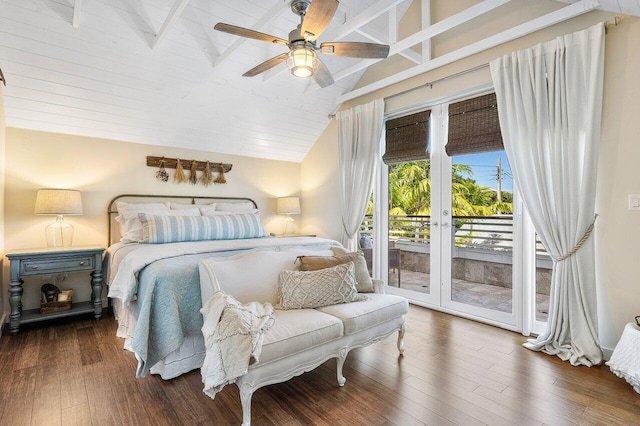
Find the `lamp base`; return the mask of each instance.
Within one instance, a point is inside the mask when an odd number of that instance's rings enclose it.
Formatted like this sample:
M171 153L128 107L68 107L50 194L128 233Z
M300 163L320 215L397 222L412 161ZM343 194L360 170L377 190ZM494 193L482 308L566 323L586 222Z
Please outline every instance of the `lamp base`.
M48 247L71 247L74 231L74 227L66 222L64 220L62 215L58 215L56 221L45 228L45 234Z
M295 222L293 218L289 215L287 215L283 220L283 227L282 234L285 235L289 235L288 230L290 223L292 228L292 233L295 229Z

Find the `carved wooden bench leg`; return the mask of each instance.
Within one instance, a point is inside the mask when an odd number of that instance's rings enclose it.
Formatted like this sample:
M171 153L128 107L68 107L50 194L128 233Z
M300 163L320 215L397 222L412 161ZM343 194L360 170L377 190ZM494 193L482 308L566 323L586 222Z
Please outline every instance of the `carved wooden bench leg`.
M398 333L397 347L401 355L404 353L404 342L405 326L403 323Z
M239 386L241 402L243 413L243 419L242 426L251 426L251 402L254 391L253 387L249 384L243 384Z
M337 359L336 357L337 369L337 378L339 386L344 386L346 380L343 375L343 366L347 356L348 352L347 348L342 348L339 352Z

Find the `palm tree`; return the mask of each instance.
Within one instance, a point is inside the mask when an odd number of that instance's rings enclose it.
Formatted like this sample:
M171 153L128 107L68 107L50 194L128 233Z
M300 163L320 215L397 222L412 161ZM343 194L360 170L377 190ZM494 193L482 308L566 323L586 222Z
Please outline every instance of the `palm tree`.
M430 173L430 160L401 163L390 166L389 171L389 195L391 208L390 215L430 215L431 184ZM473 177L473 170L470 166L462 164L453 164L452 169L452 206L453 214L457 216L486 216L499 213L512 213L512 204L501 200L497 200L496 192L491 188L477 184Z

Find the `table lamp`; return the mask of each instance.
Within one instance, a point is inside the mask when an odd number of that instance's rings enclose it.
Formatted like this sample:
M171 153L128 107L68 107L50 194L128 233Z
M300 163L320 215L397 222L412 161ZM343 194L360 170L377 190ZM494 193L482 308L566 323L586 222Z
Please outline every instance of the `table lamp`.
M45 228L46 241L48 247L70 247L72 243L74 229L72 225L64 221L63 215L79 215L83 214L81 198L81 192L77 190L59 189L39 189L37 194L34 214L41 215L57 215L56 221Z
M277 199L277 213L280 214L287 215L283 220L283 234L287 236L287 230L289 223L293 224L294 220L291 215L301 213L300 205L300 201L298 197L285 197Z

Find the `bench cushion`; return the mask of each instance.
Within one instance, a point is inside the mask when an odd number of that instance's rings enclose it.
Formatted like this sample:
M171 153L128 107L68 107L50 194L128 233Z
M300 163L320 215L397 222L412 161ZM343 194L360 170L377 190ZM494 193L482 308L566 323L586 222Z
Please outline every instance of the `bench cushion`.
M399 317L408 313L408 302L406 298L399 296L385 294L367 293L368 300L329 306L318 308L316 310L339 318L344 324L344 334L349 335L385 322L393 318Z
M300 309L298 310L275 310L275 322L273 327L265 334L260 359L260 364L264 364L314 347L343 336L343 323L339 318L311 309Z

